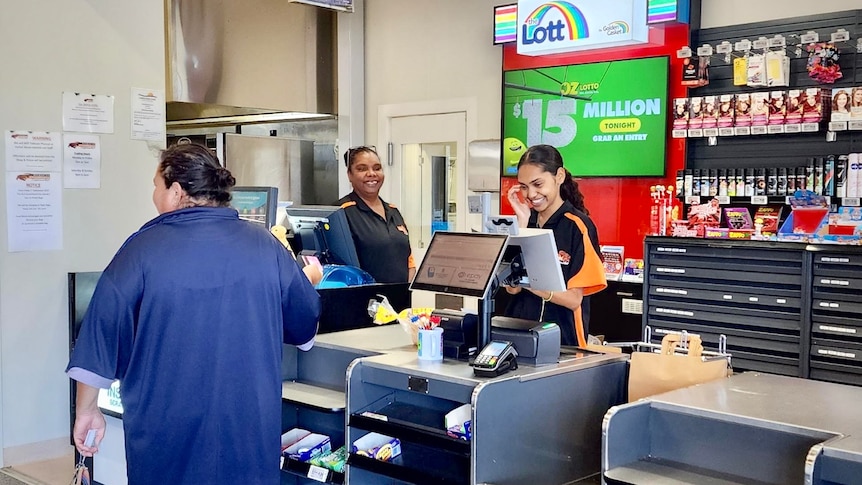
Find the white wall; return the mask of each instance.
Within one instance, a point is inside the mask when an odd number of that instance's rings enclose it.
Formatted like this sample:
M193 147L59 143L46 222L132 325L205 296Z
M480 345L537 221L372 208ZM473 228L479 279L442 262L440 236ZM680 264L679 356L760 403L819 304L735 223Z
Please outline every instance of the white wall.
M0 213L0 406L0 445L4 450L0 464L11 465L18 461L56 453L68 438L68 381L63 372L68 359L67 272L100 271L129 234L156 214L151 201L152 179L156 164L155 153L143 142L130 140L130 88L165 89L163 0L43 0L36 2L3 2L0 31L4 67L0 71L0 130L61 131L61 92L75 91L115 96L115 134L101 135L101 190L63 190L63 251L8 253L6 211ZM0 150L0 163L5 169L5 150ZM5 183L0 190L5 209Z
M862 0L824 0L816 2L804 0L702 0L701 28L708 28L772 20L791 17L797 17L824 13L858 9L862 8Z
M502 47L493 45L493 6L506 3L498 0L436 0L432 1L400 0L365 0L366 140L377 140L377 115L379 105L421 102L460 98L476 98L479 107L477 135L479 139L499 137L502 64Z

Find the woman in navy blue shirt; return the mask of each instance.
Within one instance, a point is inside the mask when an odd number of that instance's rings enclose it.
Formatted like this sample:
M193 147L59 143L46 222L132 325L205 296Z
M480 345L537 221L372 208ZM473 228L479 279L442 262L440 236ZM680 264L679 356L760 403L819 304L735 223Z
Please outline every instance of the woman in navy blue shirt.
M234 178L204 146L179 144L164 151L154 177L153 201L160 214L127 239L104 271L96 287L67 368L68 376L77 381L76 418L72 434L78 451L86 457L96 452L105 432L105 421L97 405L97 392L119 378L122 398L128 481L130 485L157 483L188 484L221 483L278 484L281 424L282 351L284 342L308 351L313 344L320 310L319 296L280 242L260 225L239 219L236 210L229 207ZM85 446L84 439L89 429L97 430L96 446Z

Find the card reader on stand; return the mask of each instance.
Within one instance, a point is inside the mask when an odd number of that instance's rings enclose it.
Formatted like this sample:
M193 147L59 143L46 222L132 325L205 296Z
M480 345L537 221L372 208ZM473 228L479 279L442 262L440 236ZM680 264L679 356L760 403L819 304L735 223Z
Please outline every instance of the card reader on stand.
M520 363L533 365L557 364L560 355L561 335L559 326L554 323L541 323L537 321L501 316L494 316L491 321L491 339L498 341L510 341L518 354L517 358Z

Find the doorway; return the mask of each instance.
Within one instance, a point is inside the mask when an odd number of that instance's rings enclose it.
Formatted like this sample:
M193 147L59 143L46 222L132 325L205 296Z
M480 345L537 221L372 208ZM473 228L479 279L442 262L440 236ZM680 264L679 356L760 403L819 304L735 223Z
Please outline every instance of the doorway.
M467 160L467 142L477 138L477 100L473 98L457 98L453 99L379 106L378 111L378 147L387 147L384 165L388 182L382 189L387 193L381 197L399 207L410 232L411 248L418 267L435 230L469 231L475 224L481 224L481 216L468 215ZM413 293L413 306L436 307L434 293L418 291Z

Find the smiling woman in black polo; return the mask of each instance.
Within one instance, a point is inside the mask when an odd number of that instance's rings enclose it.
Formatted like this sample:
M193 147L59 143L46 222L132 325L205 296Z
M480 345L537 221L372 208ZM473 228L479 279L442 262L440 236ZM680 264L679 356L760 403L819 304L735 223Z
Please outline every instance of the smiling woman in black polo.
M378 195L385 178L379 156L373 147L364 146L348 149L344 155L348 178L353 188L351 193L339 200L337 204L344 208L353 237L361 268L370 274L379 283L401 283L411 281L415 271L415 265L412 255L407 227L398 209L382 200Z

